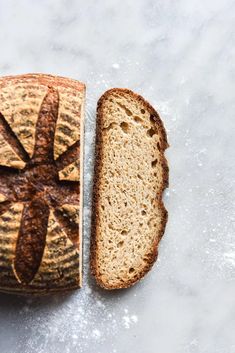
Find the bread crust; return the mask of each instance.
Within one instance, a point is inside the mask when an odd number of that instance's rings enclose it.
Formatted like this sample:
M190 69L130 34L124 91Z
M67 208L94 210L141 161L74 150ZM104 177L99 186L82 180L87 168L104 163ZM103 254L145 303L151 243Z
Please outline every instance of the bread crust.
M140 95L126 88L112 88L104 93L100 98L97 104L96 138L94 174L93 183L92 217L91 222L91 235L90 258L90 266L92 275L94 276L98 285L104 289L111 290L127 288L133 285L139 281L149 272L156 260L158 255L158 245L164 233L168 217L168 213L162 201L162 196L165 189L169 184L169 170L168 163L164 155L164 151L169 147L166 132L162 121L156 110ZM145 106L146 110L156 118L155 121L156 126L160 129L162 141L160 146L161 154L160 156L161 160L161 164L163 171L163 182L161 190L159 192L160 195L159 200L160 207L163 215L159 235L153 245L151 254L148 259L144 268L132 279L125 282L120 285L116 286L103 281L99 273L97 263L97 239L98 235L97 220L99 213L99 188L103 163L102 134L101 128L103 119L103 103L111 93L117 93L122 96L127 94Z
M70 284L60 285L59 279L55 279L49 286L44 283L43 275L42 274L45 269L45 265L39 274L40 269L39 267L33 280L28 282L26 284L18 278L15 269L15 265L12 265L12 271L15 276L14 280L18 279L19 283L13 284L7 279L4 283L0 283L0 292L28 295L45 295L49 293L66 292L81 287L82 279L82 222L82 181L83 172L82 168L83 156L83 133L84 125L83 118L85 85L78 81L63 77L38 73L37 74L32 73L20 75L0 77L0 90L7 87L14 92L15 85L22 85L26 83L26 88L31 85L38 86L38 90L43 89L42 86L46 87L46 91L60 91L61 95L66 91L69 103L66 98L58 99L58 103L59 103L65 99L68 106L72 102L75 106L80 107L76 99L77 93L82 97L81 102L81 115L77 125L77 130L80 130L80 147L76 147L79 141L77 139L75 144L76 151L80 148L80 165L76 166L77 170L80 168L80 178L76 176L75 180L72 173L70 177L66 174L67 181L77 181L80 179L80 199L78 196L78 200L80 209L79 234L79 245L76 239L69 240L69 244L65 243L68 236L64 230L65 228L61 227L63 233L59 239L59 234L56 229L51 237L57 236L58 242L60 241L62 245L73 248L74 254L74 261L79 262L76 275L71 272L71 276L74 280ZM53 255L54 256L56 246L48 248L45 251L47 245L52 243L50 238L44 248L44 255L49 257ZM63 159L58 158L58 160L54 158L57 164L61 163L61 171L63 171ZM64 180L63 175L59 177L59 181ZM51 273L56 271L49 266ZM72 158L73 162L73 157L66 156L67 159ZM77 118L77 112L73 114ZM12 104L10 98L8 103ZM57 119L59 114L57 110ZM46 120L46 124L48 125L48 120ZM55 146L55 138L53 141ZM61 106L58 104L58 109ZM47 229L49 231L49 225Z
M43 85L50 86L56 86L58 85L67 88L75 88L79 90L84 90L85 88L85 84L79 81L74 80L69 78L47 74L37 73L27 73L29 74L24 74L12 76L6 76L0 77L0 88L1 88L8 84L8 82L12 82L16 83L20 82L24 82L25 79L29 80L30 79L35 82L41 83Z

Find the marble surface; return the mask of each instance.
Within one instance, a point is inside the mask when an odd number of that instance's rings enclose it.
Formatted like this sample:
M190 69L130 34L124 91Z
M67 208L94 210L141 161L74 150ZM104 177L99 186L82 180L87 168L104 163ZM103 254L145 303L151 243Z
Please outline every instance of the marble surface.
M69 296L38 299L24 299L0 294L0 353L7 353L93 353L235 353L235 313L234 309L235 287L234 281L235 273L235 169L234 160L235 138L235 59L235 2L231 0L146 0L66 1L60 0L22 1L0 0L0 75L34 72L43 72L73 77L87 83L85 184L85 281L83 289ZM113 293L107 293L97 288L89 276L88 257L91 188L94 144L95 109L98 97L107 89L112 87L128 87L140 93L154 105L160 113L166 127L171 147L167 151L170 168L170 186L164 197L165 204L169 212L169 220L165 235L160 245L158 261L151 272L142 282L131 289Z

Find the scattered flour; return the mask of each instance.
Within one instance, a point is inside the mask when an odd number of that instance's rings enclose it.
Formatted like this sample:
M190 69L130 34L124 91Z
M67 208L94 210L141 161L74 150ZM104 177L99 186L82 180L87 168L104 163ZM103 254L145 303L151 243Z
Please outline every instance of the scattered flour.
M115 64L112 64L112 68L117 69L117 71L120 67L121 66L117 63L113 63Z
M124 315L122 318L122 322L124 327L127 329L129 329L131 326L132 325L137 323L138 322L138 318L137 315L133 315L127 316L129 315ZM126 308L127 312L129 311Z
M232 267L235 267L235 249L234 251L230 251L224 254L224 258L226 262L227 261Z
M138 322L138 318L137 315L133 315L132 314L131 319L133 323L137 323Z
M114 336L121 333L123 329L129 329L138 322L138 317L127 306L123 311L122 306L122 302L118 296L110 301L101 294L97 288L85 282L85 288L73 294L62 297L46 298L31 300L26 300L25 304L20 311L21 320L25 325L24 330L25 334L19 344L20 350L26 353L53 353L59 351L59 347L66 347L64 351L67 353L85 353L89 351L89 346L93 344L99 345L105 342L107 337ZM122 316L122 310L125 314Z
M92 334L95 339L99 339L101 337L101 333L98 329L94 329L92 332Z

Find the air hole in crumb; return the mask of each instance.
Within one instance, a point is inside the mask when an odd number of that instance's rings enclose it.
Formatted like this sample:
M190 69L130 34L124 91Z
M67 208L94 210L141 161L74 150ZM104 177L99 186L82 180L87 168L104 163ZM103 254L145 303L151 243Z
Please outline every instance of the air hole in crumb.
M124 241L120 241L117 245L118 248L122 247L124 245Z
M151 128L148 130L147 131L148 136L152 137L155 133L156 135L156 132L154 128Z
M146 215L146 211L144 210L142 210L141 213L142 215Z
M145 114L145 110L143 109L141 109L141 113L144 114Z
M136 116L134 116L134 121L138 123L142 123L143 121L140 117Z
M161 148L161 147L159 142L157 142L157 147L160 152Z
M117 126L117 123L113 122L111 123L106 127L103 128L103 131L108 131L112 129L116 126Z
M124 202L125 207L127 207L127 202Z
M158 159L155 159L155 160L151 162L151 164L153 168L156 167L157 163L158 163ZM156 174L155 172L154 176Z
M128 232L126 230L122 230L121 233L123 235L127 235Z
M129 131L129 124L125 122L122 122L120 125L120 126L124 133L128 133Z
M137 174L137 177L142 180L142 178L140 174Z
M152 226L152 224L154 220L153 218L150 218L148 222L147 223L148 226Z
M131 267L130 269L129 267L129 273L133 273L135 270L135 269Z
M101 206L102 210L104 210L104 206L102 204Z
M140 223L139 226L142 227L143 225L143 223Z

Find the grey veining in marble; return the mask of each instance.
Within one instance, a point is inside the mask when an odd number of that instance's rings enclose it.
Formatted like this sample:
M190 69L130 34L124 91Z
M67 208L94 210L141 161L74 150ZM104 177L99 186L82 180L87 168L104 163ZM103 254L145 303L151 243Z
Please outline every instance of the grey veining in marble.
M52 73L76 78L87 83L87 96L85 176L85 281L83 289L69 296L40 299L24 299L0 294L0 353L127 353L235 353L235 313L234 308L235 280L235 166L234 161L235 139L235 2L231 0L128 0L121 2L117 0L95 1L31 0L0 0L0 75L34 72ZM107 293L98 289L89 277L88 262L89 229L96 101L105 90L112 87L128 87L140 93L157 108L167 129L170 146L167 152L170 168L170 186L165 195L164 201L169 212L169 220L165 235L160 245L158 262L145 280L131 289L115 293Z

